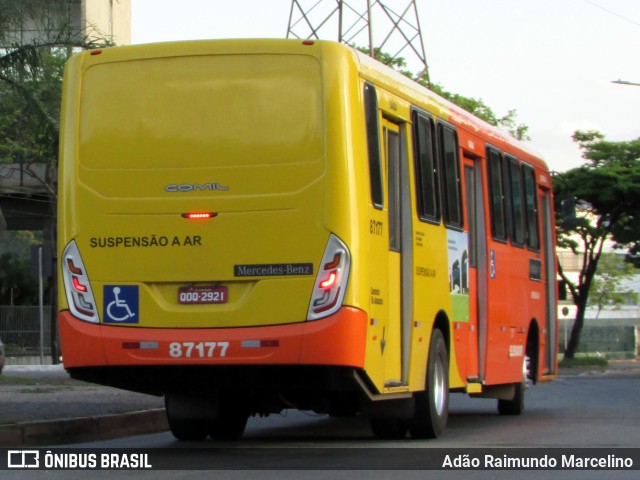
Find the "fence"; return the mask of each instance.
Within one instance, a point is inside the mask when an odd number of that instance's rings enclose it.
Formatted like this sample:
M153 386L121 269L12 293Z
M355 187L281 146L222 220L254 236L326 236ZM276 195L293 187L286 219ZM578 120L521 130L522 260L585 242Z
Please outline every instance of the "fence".
M39 306L0 306L0 338L5 346L5 353L6 357L51 356L51 319L49 306L44 306L44 321L42 326L43 342L43 351L40 350L40 338L41 333L40 310Z
M638 325L619 325L612 324L608 325L585 325L582 331L578 348L577 353L591 354L596 353L604 354L608 359L634 359L640 352L640 348L638 332L639 330ZM560 353L564 352L571 330L573 324L573 320L566 320L561 322L559 336Z

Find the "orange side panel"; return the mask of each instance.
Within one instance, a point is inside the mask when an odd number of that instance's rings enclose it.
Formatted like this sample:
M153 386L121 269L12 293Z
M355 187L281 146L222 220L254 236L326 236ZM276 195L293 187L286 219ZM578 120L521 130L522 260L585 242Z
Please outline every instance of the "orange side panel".
M367 317L364 311L344 306L339 312L325 319L286 325L259 327L207 329L162 329L99 325L77 320L67 311L60 312L58 317L64 364L66 368L89 366L166 365L334 365L364 368Z

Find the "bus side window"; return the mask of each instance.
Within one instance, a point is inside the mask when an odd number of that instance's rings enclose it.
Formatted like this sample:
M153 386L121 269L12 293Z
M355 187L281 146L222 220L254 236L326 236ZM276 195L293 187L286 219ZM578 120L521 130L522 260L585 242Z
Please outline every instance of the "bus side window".
M455 228L463 228L463 220L461 206L460 179L460 170L458 148L457 133L455 129L447 125L439 124L438 128L440 161L444 175L444 205L443 212L446 225Z
M505 163L508 169L507 175L508 179L510 199L511 235L512 244L516 246L523 247L525 242L524 217L523 192L521 169L518 160L514 157L508 156Z
M413 117L414 153L416 176L416 190L418 214L421 220L440 223L440 216L438 184L438 172L435 153L434 130L434 123L432 119L414 110Z
M370 189L372 202L375 208L381 210L384 204L384 195L382 175L382 167L380 146L377 93L374 86L367 83L364 87L364 100L366 129L370 177Z
M526 222L527 244L530 249L539 251L540 245L537 200L537 191L535 177L535 171L530 165L522 165L525 194L526 208Z
M500 241L507 241L507 228L505 210L505 205L504 178L502 170L502 160L500 152L492 147L487 147L487 162L488 174L491 199L491 217L490 215L492 234L493 238Z

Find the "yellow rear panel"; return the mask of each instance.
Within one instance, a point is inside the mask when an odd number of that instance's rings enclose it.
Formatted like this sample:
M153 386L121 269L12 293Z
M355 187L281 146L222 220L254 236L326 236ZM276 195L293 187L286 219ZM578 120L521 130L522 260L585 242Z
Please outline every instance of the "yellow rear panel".
M159 58L159 46L107 50L96 56L85 54L69 68L82 70L78 111L77 163L72 165L70 151L66 156L67 179L77 175L62 195L65 202L65 243L74 237L85 264L99 306L111 285L138 284L140 289L140 327L215 327L272 324L305 321L317 268L330 232L324 227L324 112L320 62L313 56L301 54L280 55L255 53L217 54L195 49L192 54ZM179 305L177 288L190 285L222 285L229 288L228 303L209 305ZM191 212L211 212L217 216L207 220L186 220L182 215ZM283 275L255 265L285 267Z

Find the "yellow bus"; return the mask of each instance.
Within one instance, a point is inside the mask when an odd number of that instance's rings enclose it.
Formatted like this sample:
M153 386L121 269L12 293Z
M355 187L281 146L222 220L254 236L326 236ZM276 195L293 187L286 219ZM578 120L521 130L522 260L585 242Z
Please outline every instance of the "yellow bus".
M368 415L374 434L380 438L438 437L447 425L449 392L496 398L501 414L520 414L527 385L555 374L557 334L553 222L550 175L544 163L518 142L397 73L347 46L325 41L271 40L216 40L119 47L80 53L71 59L65 71L59 174L59 330L65 367L74 378L164 397L169 424L177 439L240 438L249 417L295 408L334 415Z

